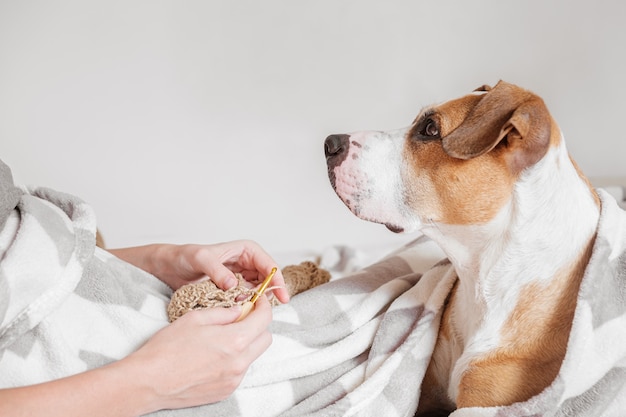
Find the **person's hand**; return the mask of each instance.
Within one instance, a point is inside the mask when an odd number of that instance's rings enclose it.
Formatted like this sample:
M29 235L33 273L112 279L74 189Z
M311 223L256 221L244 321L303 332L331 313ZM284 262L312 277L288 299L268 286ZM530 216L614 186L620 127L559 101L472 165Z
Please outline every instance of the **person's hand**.
M260 282L269 274L276 263L257 243L249 240L240 240L208 245L197 245L193 244L181 245L160 244L143 246L131 248L109 250L115 255L151 273L156 276L175 290L185 284L201 280L208 276L218 287L226 290L238 284L234 273L241 273L247 281ZM285 303L290 300L285 285L283 276L279 268L273 278L270 287L278 287L271 290L281 303Z
M158 332L141 347L129 356L105 366L51 381L22 387L0 389L0 415L23 416L78 417L139 416L163 409L171 409L195 406L219 401L228 397L240 384L251 363L261 355L271 344L271 335L267 329L271 319L271 308L266 297L260 296L249 316L239 322L235 322L241 311L240 307L206 309L191 311Z
M240 307L207 309L191 311L157 333L143 346L134 353L120 361L120 365L128 367L134 371L128 375L140 374L142 383L151 388L154 402L152 409L188 407L215 402L225 399L238 387L250 364L262 354L271 344L271 335L267 329L271 320L271 307L266 297L262 295L256 302L254 310L242 321L234 323L241 311Z

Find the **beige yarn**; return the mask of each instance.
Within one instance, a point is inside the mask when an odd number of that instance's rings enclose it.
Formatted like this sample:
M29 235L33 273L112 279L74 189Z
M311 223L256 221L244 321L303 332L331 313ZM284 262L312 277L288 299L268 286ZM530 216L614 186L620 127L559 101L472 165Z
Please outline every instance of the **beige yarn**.
M237 304L241 305L250 299L254 293L254 289L249 287L249 283L245 281L241 274L235 274L240 282L237 286L226 291L219 288L210 280L184 285L174 292L167 309L168 318L171 323L191 310L216 307L231 307ZM288 293L292 296L321 284L328 282L331 276L329 272L319 267L314 263L309 261L305 261L298 265L291 265L282 269ZM276 298L271 299L272 305L280 304Z
M208 280L197 283L186 284L175 291L167 307L168 319L172 322L183 315L190 311L198 309L217 307L231 307L237 304L242 304L250 299L254 295L254 290L245 286L246 282L240 274L235 274L240 282L237 286L225 291L217 287L212 281Z
M325 283L329 281L332 275L326 270L318 267L318 265L309 261L305 261L297 265L290 265L283 268L282 271L288 292L292 296L304 291Z

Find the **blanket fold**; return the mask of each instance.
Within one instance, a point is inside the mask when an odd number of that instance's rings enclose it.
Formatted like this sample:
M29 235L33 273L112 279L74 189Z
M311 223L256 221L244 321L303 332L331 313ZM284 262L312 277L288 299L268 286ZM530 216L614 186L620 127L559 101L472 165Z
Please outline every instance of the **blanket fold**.
M457 277L452 266L433 242L422 236L370 266L294 297L290 304L274 307L273 344L250 368L237 392L221 403L180 410L162 410L153 416L412 416L416 410L422 380L434 348L443 306ZM47 189L35 188L16 191L1 205L4 210L0 235L0 388L36 383L80 372L119 359L136 349L160 328L167 325L166 306L172 291L157 279L95 247L95 217L88 205L74 197ZM540 394L526 402L504 407L458 409L451 416L622 416L626 407L626 216L607 193L600 192L603 207L593 254L581 286L568 351L556 380Z

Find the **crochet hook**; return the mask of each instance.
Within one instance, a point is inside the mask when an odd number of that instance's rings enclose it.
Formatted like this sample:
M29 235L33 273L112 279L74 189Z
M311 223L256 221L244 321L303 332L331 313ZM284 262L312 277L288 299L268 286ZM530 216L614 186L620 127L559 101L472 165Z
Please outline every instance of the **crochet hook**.
M243 303L242 307L242 311L236 322L243 320L250 312L253 308L255 303L260 296L264 293L277 270L277 268L273 267L270 273L264 280L261 284L259 288L248 302Z

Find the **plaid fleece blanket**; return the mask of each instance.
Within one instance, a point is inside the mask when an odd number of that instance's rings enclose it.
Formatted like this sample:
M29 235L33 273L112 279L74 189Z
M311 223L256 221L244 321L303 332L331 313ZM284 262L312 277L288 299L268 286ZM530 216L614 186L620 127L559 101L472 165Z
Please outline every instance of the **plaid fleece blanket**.
M152 415L177 417L188 416L412 416L416 409L422 380L434 346L443 304L456 278L453 268L433 242L422 237L367 268L294 297L289 304L275 307L272 327L275 342L250 368L239 389L227 401L184 410L165 410ZM44 188L23 189L14 187L7 167L0 163L0 388L36 383L80 372L119 359L140 346L156 331L167 324L166 306L172 291L156 278L95 247L96 219L90 207L75 197ZM567 354L557 379L539 395L525 402L506 407L459 409L451 416L625 416L626 404L626 215L609 195L601 191L603 209L594 252L581 287Z

